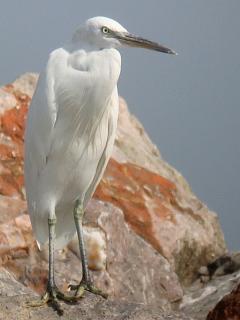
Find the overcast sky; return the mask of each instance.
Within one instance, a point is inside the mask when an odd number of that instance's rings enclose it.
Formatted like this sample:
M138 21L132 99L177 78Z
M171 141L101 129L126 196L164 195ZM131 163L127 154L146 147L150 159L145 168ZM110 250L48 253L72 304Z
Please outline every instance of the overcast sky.
M175 57L137 49L122 49L122 72L119 85L119 92L127 101L131 111L141 120L150 136L160 149L162 156L185 176L194 191L210 208L218 213L230 249L240 249L240 214L239 210L240 156L239 138L240 130L240 17L240 0L154 0L145 1L133 0L112 1L48 0L35 1L29 0L9 0L1 2L0 27L1 56L0 63L0 83L3 84L11 81L21 74L29 71L39 72L46 61L49 51L70 40L73 30L90 16L103 15L116 19L131 32L162 42L178 52L179 56Z

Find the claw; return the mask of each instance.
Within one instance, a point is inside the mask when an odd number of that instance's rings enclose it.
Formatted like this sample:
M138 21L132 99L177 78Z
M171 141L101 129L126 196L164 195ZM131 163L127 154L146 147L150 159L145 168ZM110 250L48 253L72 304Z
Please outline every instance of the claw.
M76 285L70 284L69 283L68 288L70 291L74 291L78 289L79 285Z

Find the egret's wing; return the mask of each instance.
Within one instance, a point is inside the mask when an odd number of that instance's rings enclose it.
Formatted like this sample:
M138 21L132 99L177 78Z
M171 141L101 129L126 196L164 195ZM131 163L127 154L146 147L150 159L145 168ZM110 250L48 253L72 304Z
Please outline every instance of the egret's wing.
M118 116L119 108L119 101L118 97L117 88L116 88L112 96L110 103L112 104L111 106L108 124L108 135L106 144L102 155L98 164L94 178L91 183L85 195L84 202L84 208L87 204L87 203L93 194L101 179L108 163L110 156L111 156L116 133Z
M29 201L34 207L33 201L36 191L37 180L45 164L46 164L48 151L51 143L51 137L56 119L57 111L57 106L54 99L54 79L48 76L44 71L40 76L38 82L28 113L26 126L25 137L25 183L27 194L27 198L31 201Z
M115 134L117 126L118 112L119 103L118 100L117 90L116 90L112 97L111 102L110 100L111 106L110 113L108 119L108 134L104 150L99 161L95 172L92 180L86 192L83 201L83 205L85 209L87 204L95 190L103 174L108 162L109 158L111 155L114 142ZM56 241L56 248L60 248L67 244L76 232L75 226L73 222L73 219L69 219L69 212L73 210L73 208L65 208L60 212L62 213L58 212L58 223L56 227L57 238ZM69 232L66 234L66 230ZM68 187L71 188L71 186Z
M93 193L107 163L113 142L113 135L116 125L117 112L106 108L110 102L113 109L118 106L118 101L115 82L107 82L101 81L101 73L94 74L90 72L72 67L69 63L69 53L63 49L57 49L50 57L46 71L41 76L29 110L25 140L25 180L29 210L34 231L39 242L43 243L47 236L46 224L40 223L39 213L34 210L37 202L37 197L42 195L47 189L52 191L49 186L50 182L56 188L66 190L80 164L89 171L86 152L91 144L92 138L96 133L96 129L103 116L109 112L108 135L104 151L98 164L96 172L90 186L86 185L87 190L82 190L82 194L87 193L86 200ZM52 182L57 176L61 178L63 171L65 180ZM50 178L51 172L50 166L54 168L54 174ZM117 68L116 77L116 82L119 72ZM76 189L76 198L80 190ZM92 176L93 172L87 172Z
M71 68L68 72L67 64L68 52L62 49L58 49L51 54L45 71L41 73L28 113L25 136L25 180L28 202L32 203L36 194L37 183L42 171L45 167L51 152L54 139L58 141L60 136L56 136L56 127L60 112L68 112L71 105L71 96L61 88L61 78L71 86L78 84L77 90L78 94L78 101L77 102L80 107L84 105L85 93L86 89L85 82L87 86L89 81L82 81L78 71ZM85 80L88 75L86 73L83 80Z
M48 187L46 180L44 185L40 182L52 152L54 152L53 145L56 140L61 143L61 138L56 131L57 124L60 120L60 113L64 111L64 107L68 113L72 103L69 93L64 92L65 84L61 87L61 83L62 79L69 84L70 87L76 90L73 85L78 84L77 90L78 96L77 102L79 106L84 105L85 93L85 84L89 84L88 80L81 83L81 76L79 71L70 69L68 73L67 60L69 54L65 50L59 49L51 54L45 71L41 73L29 110L27 119L25 135L25 160L24 165L26 194L28 203L28 207L32 225L36 238L39 244L44 244L48 239L48 233L46 219L43 212L39 212L38 205L39 195L41 188ZM86 80L87 74L83 76Z

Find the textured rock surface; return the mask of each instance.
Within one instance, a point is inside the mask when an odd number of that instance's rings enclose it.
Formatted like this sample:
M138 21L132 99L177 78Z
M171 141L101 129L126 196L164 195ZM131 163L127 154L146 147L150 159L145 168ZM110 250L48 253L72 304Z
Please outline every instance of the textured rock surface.
M152 144L144 129L137 119L129 113L125 101L121 98L117 137L113 154L113 158L95 195L96 197L113 203L122 209L126 220L137 234L149 242L157 250L169 260L182 282L186 284L192 281L200 265L206 265L224 253L226 249L223 236L216 214L212 212L201 202L197 199L180 173L170 166L162 159L156 146Z
M239 320L240 318L240 283L232 292L224 297L207 316L207 320L228 320L232 319L235 320Z
M12 275L2 268L0 271L0 320L26 320L30 319L34 320L51 319L76 319L87 320L91 319L98 320L119 320L123 319L136 320L176 320L191 320L192 318L176 312L166 313L160 308L138 304L108 300L108 301L90 294L86 294L84 298L79 302L75 304L66 304L62 303L62 307L64 311L63 315L61 317L49 306L44 306L40 308L27 308L25 303L31 300L36 299L30 289L26 288L15 280Z
M186 290L183 299L180 304L180 310L186 314L192 316L196 320L205 320L210 310L212 310L218 302L220 300L234 288L240 281L240 270L232 274L222 276L218 276L213 279L209 282L204 284L198 281L197 281L190 287ZM230 319L236 319L234 318L208 318L208 320L213 319ZM225 305L226 308L228 302ZM224 310L219 308L218 310Z
M166 311L161 308L139 304L118 301L111 299L107 301L95 296L88 294L77 304L69 305L63 303L64 314L60 319L110 319L132 319L136 320L165 319L183 319L205 320L209 309L214 305L221 295L230 290L240 278L240 272L216 278L201 288L201 284L196 282L186 294L181 304L181 311ZM49 306L45 306L41 308L31 309L25 307L25 302L35 299L32 291L16 281L10 273L1 267L0 272L0 320L5 319L22 319L59 319L57 313ZM238 285L232 292L219 302L213 311L207 317L208 320L222 320L239 319L239 294L240 290Z
M161 307L161 310L169 311L172 303L177 304L183 294L176 273L182 283L188 284L196 278L199 267L208 264L225 253L226 249L222 232L216 215L197 199L182 176L162 159L156 147L152 143L137 119L129 113L125 102L121 98L118 130L113 155L106 172L94 196L102 201L94 200L90 202L86 215L84 230L93 277L97 285L109 292L112 298L119 299L119 303L108 302L99 304L99 299L90 297L94 302L93 312L99 309L103 319L105 314L111 319L166 319L159 312L155 313L134 304L125 303L132 301ZM37 76L33 74L26 74L13 83L0 89L0 260L1 264L15 275L18 280L39 293L44 291L47 279L47 250L39 252L34 241L26 208L23 178L23 141L24 123L28 106L36 84ZM66 291L69 281L77 283L81 277L81 271L76 240L74 238L67 248L56 253L56 274L57 280L62 289ZM199 291L208 287L209 283L200 288L195 285L188 291L181 305L184 311L195 316L194 310L203 302L202 307L206 314L214 306L214 302L232 289L231 285L220 295L208 295ZM10 301L1 299L0 306L10 303L7 312L11 312L12 304L25 300L24 296L19 296ZM38 317L49 316L51 311L44 308L32 315ZM88 295L79 314L84 319L84 313L89 307ZM20 308L13 312L22 312L22 318L29 317L29 313ZM205 308L204 296L208 297L207 301L211 300L212 304ZM201 297L194 306L196 296ZM121 311L126 308L126 317ZM3 318L13 317L10 313ZM71 307L69 312L75 312ZM109 308L109 313L104 309ZM94 318L98 319L94 313Z
M0 298L0 309L2 312L0 316L0 320L8 319L9 320L26 320L30 319L34 320L51 319L51 320L58 319L65 320L69 319L80 320L123 320L121 319L135 320L194 320L190 317L176 312L166 313L159 308L152 308L154 307L127 303L123 303L116 301L104 301L99 298L93 297L89 295L76 305L63 305L63 316L60 317L54 310L46 306L36 309L30 309L25 307L23 304L31 298L31 296L18 296L11 299L7 298Z
M134 116L130 114L125 101L121 98L117 135L113 154L113 158L95 195L96 197L113 203L122 209L126 219L134 231L150 243L163 255L169 260L182 282L186 284L192 281L200 265L205 265L222 255L226 249L223 236L216 214L210 211L191 191L189 186L181 174L163 160L156 146L152 143L141 124Z
M168 259L183 282L190 282L200 265L204 265L218 256L225 251L223 238L215 215L210 213L207 208L202 205L195 211L190 207L186 208L182 208L177 199L177 186L169 180L131 163L121 164L112 159L109 165L102 181L96 192L95 196L100 199L111 202L122 209L126 220L136 233L146 240L159 252Z
M117 301L111 299L107 301L95 296L88 294L78 304L70 305L63 304L64 314L62 319L137 319L145 320L150 319L184 319L205 320L209 311L221 297L232 289L240 279L240 271L233 274L217 277L206 284L202 284L197 281L186 293L183 300L180 305L181 311L167 311L162 308L151 306L144 306L144 304L137 304ZM10 273L1 267L0 272L0 319L40 319L40 317L50 319L58 319L58 314L50 308L46 306L42 308L33 309L25 308L24 302L35 299L33 292L16 281ZM224 298L208 316L208 320L216 320L239 319L239 285L232 293Z
M1 88L0 93L0 194L11 196L17 198L24 198L23 181L23 138L26 114L28 107L37 79L36 75L32 74L27 74L17 80L13 83Z
M157 251L167 258L183 283L190 283L195 276L200 265L205 265L222 255L226 249L222 233L216 215L212 212L193 195L188 185L182 176L162 159L156 147L151 142L138 120L128 112L125 102L121 98L118 132L112 159L105 175L95 195L99 199L110 202L122 209L126 220L134 231L153 246ZM0 94L1 109L0 118L0 194L24 199L23 176L23 141L24 121L28 105L36 83L37 76L33 74L26 74L12 84L2 88ZM4 110L5 100L7 105Z
M105 290L110 289L111 296L127 301L135 301L142 302L146 304L167 305L167 301L174 302L182 298L182 290L179 284L178 279L167 260L160 255L148 244L131 230L124 221L123 215L121 211L111 205L92 200L88 208L86 215L85 224L90 226L94 226L103 231L106 236L107 248L106 257L107 255L107 262L105 274L100 277L101 281L101 287L105 286ZM110 278L113 283L108 283Z
M0 270L0 298L3 297L12 297L18 295L30 294L34 295L34 292L33 292L28 288L24 286L15 279L11 273L10 273L5 269L1 267ZM3 309L4 308L0 308L1 312Z
M240 272L236 274L235 273L235 278L233 279L233 283L239 282L238 283L238 285L234 287L234 288L231 293L228 294L221 299L214 308L207 316L207 320L239 320L240 318Z
M31 300L37 299L32 291L16 281L12 275L8 271L1 267L0 272L0 320L24 320L31 319L35 320L50 319L76 319L87 320L91 319L98 320L113 320L127 319L136 320L166 320L164 319L172 320L191 320L191 317L183 315L182 313L174 312L168 313L160 308L138 304L108 300L108 301L87 293L83 299L79 303L73 304L66 304L62 303L62 307L65 313L60 317L50 306L44 306L40 308L27 308L25 303Z
M25 308L24 303L32 297L28 295L18 296L14 297L10 300L9 298L0 298L0 311L1 309L0 320L26 320L30 319L35 320L49 319L54 320L67 320L71 319L78 320L121 320L125 319L130 320L194 320L190 317L176 312L166 313L159 308L152 308L154 307L127 303L123 303L116 301L104 301L99 298L93 297L89 295L79 303L74 305L63 305L64 314L60 317L54 310L46 306L41 308L33 309Z
M95 284L105 290L112 298L116 298L122 301L134 301L140 303L162 306L165 310L170 310L170 302L175 302L182 298L182 290L177 277L173 271L168 261L160 255L148 244L134 233L127 225L124 220L121 210L109 204L105 204L96 200L92 200L89 205L86 213L85 226L85 230L88 234L86 241L90 262L90 266L97 271L93 273ZM0 234L7 234L10 239L11 248L8 247L2 255L2 265L15 274L18 280L41 294L45 287L47 279L47 271L48 265L46 252L39 252L34 243L29 219L27 215L22 214L8 222L8 231L3 231L6 224L0 225ZM57 282L65 291L70 282L78 283L81 278L81 266L78 258L71 251L78 253L78 242L73 240L69 245L70 251L66 249L56 253L56 276ZM98 268L94 267L102 260L101 256L107 257L104 264ZM103 245L97 241L94 246L94 240L98 239L99 233L102 238ZM15 240L11 240L11 236L15 233Z

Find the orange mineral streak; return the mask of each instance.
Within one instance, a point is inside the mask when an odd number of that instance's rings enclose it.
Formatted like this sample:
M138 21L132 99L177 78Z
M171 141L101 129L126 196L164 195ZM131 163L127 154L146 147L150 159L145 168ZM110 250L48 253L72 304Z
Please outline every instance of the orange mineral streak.
M0 116L0 133L1 137L0 142L0 194L14 197L23 198L23 194L22 190L24 181L23 176L23 139L25 127L25 121L26 115L30 101L30 97L14 89L13 85L8 85L4 87L5 91L12 94L16 99L17 103L12 108L7 110L2 114Z
M103 179L97 189L94 196L99 199L110 202L119 207L123 210L126 220L136 233L153 245L156 250L162 253L162 250L160 242L154 231L152 214L159 220L169 218L174 222L171 212L168 207L174 197L174 192L176 191L176 187L172 182L161 176L136 165L129 163L119 163L112 158L109 163ZM148 207L149 202L151 205L151 211Z

